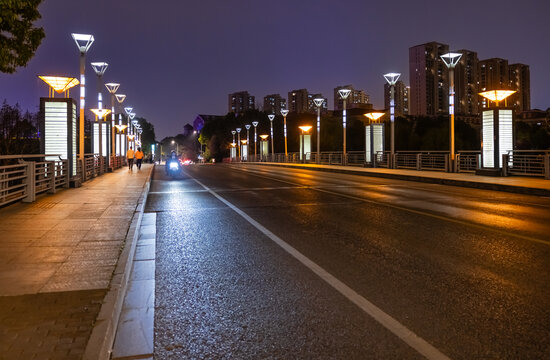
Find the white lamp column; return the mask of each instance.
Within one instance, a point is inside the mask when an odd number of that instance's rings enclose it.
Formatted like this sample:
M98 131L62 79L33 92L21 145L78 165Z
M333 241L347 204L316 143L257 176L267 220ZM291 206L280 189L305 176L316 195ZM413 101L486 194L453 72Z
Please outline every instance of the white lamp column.
M346 141L347 129L346 131L347 126L346 121L347 121L346 117L346 100L352 91L348 89L339 89L338 92L343 101L343 155L342 159L343 165L345 165L347 161L346 160Z
M449 171L454 171L455 151L455 144L454 121L455 118L454 113L454 94L455 96L454 87L454 68L461 58L462 54L458 53L448 53L441 56L441 58L448 68L449 70L449 112L450 122L449 126L450 138L450 158Z
M325 100L322 98L316 98L313 100L317 108L317 149L316 162L319 163L320 161L320 114L321 108Z

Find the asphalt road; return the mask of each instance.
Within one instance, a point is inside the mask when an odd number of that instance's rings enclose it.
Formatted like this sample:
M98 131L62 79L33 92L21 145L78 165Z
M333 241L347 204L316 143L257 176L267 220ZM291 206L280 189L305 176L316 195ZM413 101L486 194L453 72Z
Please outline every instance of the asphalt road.
M420 183L263 166L194 165L185 168L185 174L179 179L165 178L163 166L156 168L146 211L157 212L155 339L155 358L224 359L447 359L550 359L550 199L539 197Z

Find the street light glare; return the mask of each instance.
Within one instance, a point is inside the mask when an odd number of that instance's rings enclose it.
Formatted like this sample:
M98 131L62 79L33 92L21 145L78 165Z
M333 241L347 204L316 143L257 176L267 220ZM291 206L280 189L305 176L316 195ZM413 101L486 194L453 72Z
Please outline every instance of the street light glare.
M339 94L341 98L345 100L350 95L351 91L350 89L340 89L339 91L338 89L338 94Z
M304 132L309 132L307 131L311 130L312 126L310 125L302 125L304 126L299 126L299 130L300 129Z
M486 98L491 101L496 102L502 101L513 94L517 92L518 91L506 90L489 90L491 91L487 91L479 93L479 95Z
M259 135L262 140L266 140L269 136L270 135Z
M111 110L107 109L89 109L100 119L102 119L110 113L111 113Z
M463 54L457 53L453 53L451 52L440 56L442 57L441 58L448 68L454 68L460 59L462 55Z
M321 107L323 104L325 100L326 99L320 98L316 98L312 100L314 101L314 102L317 107Z
M120 85L119 83L106 83L105 86L110 93L113 94L117 91Z
M288 115L289 111L288 109L281 109L280 112L283 117L286 117Z
M253 121L252 124L254 127L258 127L256 126L260 123L257 121Z
M371 120L374 121L376 121L384 115L385 115L385 112L370 112L363 115L365 116Z
M393 73L388 73L383 75L385 79L388 83L390 85L395 85L399 78L401 74L399 73L395 73L391 72Z
M75 86L79 84L79 82L76 78L70 77L45 76L37 76L42 80L48 84L52 89L58 93L62 93Z
M117 101L120 103L121 103L125 100L126 96L125 94L116 94L115 96Z
M104 62L92 62L91 65L94 70L96 73L96 74L100 76L104 74L108 66L108 63Z
M78 48L81 53L85 54L88 50L94 41L94 39L93 35L72 33L71 35L75 41Z

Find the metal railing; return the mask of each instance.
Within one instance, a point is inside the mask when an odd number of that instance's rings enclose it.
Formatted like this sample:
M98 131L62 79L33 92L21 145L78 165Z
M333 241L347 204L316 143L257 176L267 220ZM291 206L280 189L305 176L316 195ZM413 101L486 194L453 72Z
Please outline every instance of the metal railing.
M544 179L550 179L550 151L545 151L515 150L503 155L502 164L503 162L503 175L506 176L512 175L544 177Z
M476 170L480 168L481 160L481 151L461 151L456 154L455 167L455 172L468 172L472 173L476 171Z
M60 159L58 155L46 155L39 154L35 155L16 155L0 156L0 206L20 200L24 202L31 202L36 199L36 195L44 192L55 193L58 188L69 186L69 165L68 160ZM59 160L45 160L56 156Z

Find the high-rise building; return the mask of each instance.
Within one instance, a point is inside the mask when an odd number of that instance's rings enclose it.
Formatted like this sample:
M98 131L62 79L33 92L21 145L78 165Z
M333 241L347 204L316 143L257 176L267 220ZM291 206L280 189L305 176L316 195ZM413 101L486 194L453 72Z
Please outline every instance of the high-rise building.
M309 112L309 102L308 93L307 89L300 89L298 90L293 90L288 93L288 110L291 112L300 113L304 113Z
M476 52L464 49L454 52L462 54L460 59L454 70L455 86L455 112L458 115L473 116L479 115L479 97L478 93L479 79L479 60Z
M448 53L449 49L448 45L435 42L430 42L409 48L410 101L409 113L412 115L436 115L443 114L448 112L448 71L446 66L441 59L441 55Z
M281 95L279 94L270 94L272 95L267 95L264 97L263 110L264 112L279 115L281 110L282 109L286 109L287 107L287 103L285 98L281 97Z
M250 95L247 91L241 91L234 93L228 95L228 112L232 112L236 114L243 113L248 110L255 110L255 97Z
M409 115L409 109L408 105L409 101L409 89L400 79L395 83L394 93L395 115ZM386 82L384 85L384 105L385 109L390 109L390 85Z
M351 90L350 94L346 100L346 109L363 108L367 108L369 105L369 97L364 90L358 90L354 89L352 85L345 85L334 88L334 110L339 111L343 110L343 101L338 93L338 90L345 89Z
M528 65L520 64L511 64L509 67L509 73L510 89L518 91L509 98L508 105L513 107L516 112L531 111L530 100L530 71Z
M502 90L509 89L509 68L507 60L499 58L488 59L479 61L479 92L491 90Z

